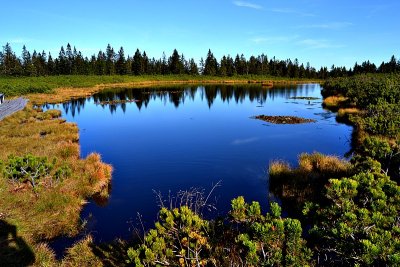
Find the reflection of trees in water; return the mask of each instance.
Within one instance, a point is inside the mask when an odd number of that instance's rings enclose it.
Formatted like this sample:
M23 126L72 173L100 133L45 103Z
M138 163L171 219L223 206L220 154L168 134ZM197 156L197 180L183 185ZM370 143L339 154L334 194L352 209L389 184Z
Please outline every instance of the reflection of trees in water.
M273 100L276 98L287 98L299 96L306 96L315 89L315 85L311 84L304 85L297 85L268 88L264 88L259 85L249 85L245 86L241 85L212 85L202 86L180 87L166 87L154 88L134 89L130 88L124 89L112 89L101 92L92 96L94 103L104 106L107 106L111 113L115 113L119 107L125 114L127 106L126 102L134 102L139 110L148 106L151 101L160 101L164 103L171 103L177 108L187 100L194 101L197 95L202 101L207 100L207 104L210 109L218 97L224 102L228 102L243 103L246 99L261 104L265 103L269 99ZM70 111L73 117L83 109L87 99L78 99L62 104L67 115Z
M79 112L84 108L86 100L85 98L81 98L81 99L72 100L66 103L63 103L62 105L66 114L67 114L70 112L73 117L75 117L77 111L79 115Z

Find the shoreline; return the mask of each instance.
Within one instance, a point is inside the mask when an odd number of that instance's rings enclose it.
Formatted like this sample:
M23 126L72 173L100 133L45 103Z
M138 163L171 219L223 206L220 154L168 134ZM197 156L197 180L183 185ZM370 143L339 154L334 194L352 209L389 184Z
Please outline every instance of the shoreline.
M10 129L8 134L3 137L9 144L10 149L4 152L0 159L6 160L8 154L14 154L18 156L22 156L27 153L37 154L37 147L47 147L38 154L52 158L58 158L58 162L66 162L73 171L72 177L67 179L56 188L46 188L41 191L41 195L38 200L31 190L27 188L20 192L13 192L11 197L4 199L6 214L5 221L13 225L18 225L17 234L24 239L35 254L45 254L48 261L52 264L56 261L53 251L47 247L43 249L40 244L48 238L52 239L64 235L75 235L81 226L79 222L80 214L86 200L92 197L94 193L99 192L112 180L112 166L102 161L98 155L94 155L85 159L80 157L79 130L76 124L67 122L57 114L53 114L51 110L44 112L40 109L33 108L34 106L46 103L53 104L62 103L73 99L90 96L105 89L122 88L126 87L139 88L154 86L195 85L251 85L262 86L264 81L246 80L216 80L157 80L99 84L89 87L61 87L54 89L52 93L28 94L22 95L30 101L23 110L13 114L0 123L3 128ZM44 201L50 207L50 203L59 203L58 197L68 198L64 204L60 204L59 210L69 210L69 220L59 215L53 218L53 223L57 222L57 228L52 230L48 229L42 229L40 225L36 225L35 221L46 220L42 217L52 217L53 208L37 214L38 219L31 218L26 220L25 215L28 209L35 210L35 205ZM309 81L300 81L281 80L272 81L272 85L277 85L311 83ZM25 203L12 211L14 200L28 198L35 203ZM75 178L88 171L91 173L90 178L94 182L89 182L81 178ZM5 192L12 191L14 185L10 184L4 179L2 184L8 188ZM39 229L45 238L38 238L33 235L35 228ZM98 167L103 170L99 177L97 171ZM59 196L53 195L59 190ZM267 82L263 84L271 84L271 80ZM41 135L44 131L47 135ZM69 127L66 132L65 126ZM18 140L14 141L16 135ZM49 126L52 130L48 131Z
M322 82L318 80L265 80L243 79L222 80L216 79L208 79L204 80L200 79L180 80L155 80L140 81L109 83L101 83L93 86L71 87L59 87L54 89L54 92L48 93L37 93L25 95L33 105L54 104L62 103L67 101L84 97L89 97L96 93L106 89L129 88L144 88L152 86L165 86L188 85L258 85L266 89L272 89L274 86L303 84L310 83L318 84Z

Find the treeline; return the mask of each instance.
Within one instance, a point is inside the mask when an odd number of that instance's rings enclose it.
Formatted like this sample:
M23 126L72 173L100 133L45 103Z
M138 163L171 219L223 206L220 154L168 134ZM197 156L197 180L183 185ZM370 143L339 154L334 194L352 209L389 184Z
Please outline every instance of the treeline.
M50 53L33 51L31 54L24 45L21 56L17 56L8 42L0 53L0 76L38 76L61 75L160 75L179 74L219 76L252 75L259 75L294 78L325 79L329 77L341 77L364 73L391 73L400 71L400 63L393 55L389 62L384 62L378 67L368 61L360 65L356 63L353 69L332 66L330 70L326 67L321 67L318 71L308 63L304 65L296 59L279 60L274 57L270 58L266 55L252 56L247 59L243 54L233 57L229 55L217 60L210 49L205 58L201 58L198 64L193 58L187 59L175 49L172 54L168 57L163 53L161 58L149 57L145 51L136 50L133 56L126 56L123 46L116 52L113 47L109 44L104 51L100 50L97 55L93 54L90 58L83 56L81 52L69 44L65 48L62 46L57 57L53 57Z
M362 74L388 73L400 73L400 60L396 60L394 54L388 62L382 62L378 67L373 63L368 60L361 63L361 65L356 62L353 68L351 68L348 70L344 67L336 67L333 64L329 72L325 67L324 72L325 78L330 78L345 77L357 75Z
M230 56L223 56L219 62L210 50L209 50L205 59L201 58L198 65L193 58L187 59L175 49L171 56L167 57L164 52L161 58L149 57L145 51L136 50L133 56L126 56L123 46L116 52L113 47L109 44L104 52L100 50L97 54L90 57L84 57L80 51L68 44L65 49L61 47L58 57L54 58L50 53L33 51L32 55L25 47L23 47L21 57L17 56L8 43L4 47L0 57L0 74L7 76L35 76L58 75L113 75L117 74L122 75L128 74L133 75L162 75L177 74L223 76L248 75L266 75L295 78L319 78L319 73L307 63L307 65L299 64L298 60L278 60L274 58L270 59L264 54L256 57L252 56L247 60L244 55L238 55L234 58Z

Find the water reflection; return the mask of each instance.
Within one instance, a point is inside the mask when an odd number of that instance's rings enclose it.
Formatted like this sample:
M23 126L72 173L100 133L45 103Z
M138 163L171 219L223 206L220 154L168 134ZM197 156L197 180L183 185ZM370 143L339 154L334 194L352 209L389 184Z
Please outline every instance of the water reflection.
M311 153L317 151L322 153L343 156L349 148L348 140L351 133L351 127L337 123L331 113L324 111L321 106L321 100L291 99L300 96L321 98L320 86L315 84L293 86L272 88L263 88L259 85L236 86L232 85L216 85L134 89L130 88L105 90L89 98L76 100L52 107L62 109L63 116L67 121L77 123L80 130L81 157L85 157L92 152L100 153L104 161L113 165L114 169L110 197L106 199L93 199L83 210L81 217L89 220L89 228L96 240L109 241L119 237L126 238L130 236L128 221L133 221L138 211L142 215L144 226L152 227L158 211L157 200L152 190L160 191L164 195L173 195L177 192L191 188L207 188L221 180L223 185L212 195L218 198L216 216L226 214L230 207L230 200L242 194L248 201L259 201L263 209L268 209L268 197L274 191L269 189L268 164L273 160L284 160L296 167L298 155L303 152ZM287 125L274 125L249 118L258 114L298 116L315 120L313 124ZM286 210L294 207L285 206Z
M273 101L277 98L284 98L289 99L293 97L308 95L314 88L315 84L305 84L303 85L292 85L269 88L261 87L261 85L253 85L241 86L233 85L210 85L204 86L172 87L165 87L138 89L127 88L121 89L107 89L87 99L83 99L71 100L70 102L61 104L65 113L70 114L74 117L81 112L84 107L87 100L92 100L95 104L100 105L104 108L108 108L111 114L115 113L119 108L125 114L128 103L135 103L138 109L147 108L151 101L160 100L165 103L171 103L177 108L188 100L195 101L196 94L200 97L201 101L206 103L210 109L217 98L221 99L223 103L227 102L242 103L246 100L253 102L257 102L258 107L263 107L267 100ZM46 108L54 107L54 105L45 105ZM310 104L316 102L312 100ZM293 103L297 101L290 101Z

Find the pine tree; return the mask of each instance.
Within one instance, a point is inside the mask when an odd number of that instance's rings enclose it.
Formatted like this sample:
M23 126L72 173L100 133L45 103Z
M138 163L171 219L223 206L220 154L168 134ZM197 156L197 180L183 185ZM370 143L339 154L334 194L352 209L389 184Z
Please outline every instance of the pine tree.
M107 75L111 75L115 74L115 54L114 49L110 46L112 45L108 44L106 50L106 73Z
M27 76L31 76L33 68L32 66L32 62L30 52L27 50L25 45L24 44L22 51L22 59L23 75Z
M200 60L200 64L199 67L200 65L199 73L202 75L204 75L204 67L205 65L203 57L202 56Z
M175 48L171 56L168 61L168 64L169 72L173 74L182 74L184 71L184 67L178 52Z
M47 66L46 61L47 63L47 57L45 52L43 50L42 53L38 53L34 50L33 54L32 55L33 74L33 75L38 76L43 76L47 75Z
M222 76L227 76L227 60L226 56L223 56L221 60L220 61L219 75Z
M142 55L142 66L143 74L149 74L149 59L145 51L144 51Z
M68 42L66 49L66 70L65 68L66 73L64 73L69 75L72 74L72 67L74 59L73 53L72 50L71 46Z
M16 76L22 74L23 69L20 61L13 51L9 43L8 43L3 47L2 58L2 68L1 73L4 75L12 76Z
M105 75L106 73L106 57L105 53L100 50L98 53L96 61L95 74L98 75Z
M192 59L194 58L190 59L189 64L189 74L192 75L198 75L199 73L198 67L194 59Z
M248 73L251 74L256 75L260 75L261 73L261 64L257 59L256 57L252 56L251 56L248 63Z
M163 52L161 62L161 74L164 75L169 74L168 63L166 57L165 52Z
M248 74L247 63L245 58L243 54L239 57L239 55L237 54L234 62L236 71L238 75L243 75Z
M63 75L68 74L67 60L64 48L62 45L61 47L56 65L57 73Z
M143 71L143 59L139 49L137 49L134 55L132 63L132 73L135 75L140 75L144 74Z
M57 74L55 72L56 69L55 66L55 62L54 62L50 52L49 53L48 59L47 61L47 65L48 75L53 75Z
M218 71L218 64L216 59L210 49L209 50L205 62L203 74L206 75L214 76L217 75Z
M125 58L124 51L123 47L121 47L118 53L117 57L116 66L115 64L116 72L117 74L122 75L126 74L127 72L126 66L126 62Z
M227 76L231 76L229 77L236 75L236 71L233 59L230 55L228 55L226 61L227 72Z

